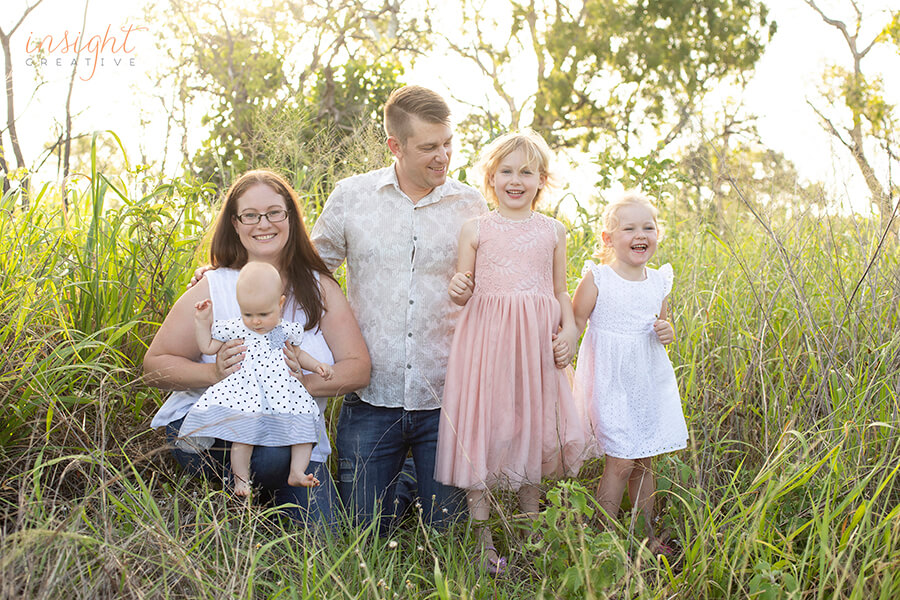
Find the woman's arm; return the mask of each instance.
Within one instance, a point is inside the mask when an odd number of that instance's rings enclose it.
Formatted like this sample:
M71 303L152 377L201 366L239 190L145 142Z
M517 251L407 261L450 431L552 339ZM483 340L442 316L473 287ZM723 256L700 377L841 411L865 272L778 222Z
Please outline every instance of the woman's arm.
M371 363L368 351L357 322L348 302L337 283L326 277L321 277L320 282L325 310L319 326L334 358L333 375L328 381L316 373L304 374L300 380L313 397L337 396L357 390L368 385L370 379Z
M144 357L144 368L145 380L148 385L164 389L182 390L192 388L206 387L217 382L238 369L245 349L241 340L231 340L222 346L215 363L199 363L201 352L196 339L194 320L195 304L209 297L209 283L203 278L199 283L188 290L177 300L152 341Z

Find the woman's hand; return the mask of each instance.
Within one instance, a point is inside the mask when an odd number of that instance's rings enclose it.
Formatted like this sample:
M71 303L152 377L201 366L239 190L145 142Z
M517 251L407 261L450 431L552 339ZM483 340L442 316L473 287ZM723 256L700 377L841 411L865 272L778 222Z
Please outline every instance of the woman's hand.
M327 379L316 372L301 376L299 360L291 355L295 349L285 350L285 360L291 370L313 397L322 397L342 395L363 388L369 384L371 368L371 361L361 332L347 300L338 284L330 278L322 277L320 282L325 308L325 313L320 322L321 331L334 359L333 374Z
M233 339L223 344L216 354L216 375L219 381L239 370L243 359L246 348L242 339Z

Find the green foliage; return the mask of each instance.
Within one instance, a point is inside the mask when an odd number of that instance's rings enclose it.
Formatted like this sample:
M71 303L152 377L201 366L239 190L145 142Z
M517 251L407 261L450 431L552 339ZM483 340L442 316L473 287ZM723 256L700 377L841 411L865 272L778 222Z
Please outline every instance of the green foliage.
M892 42L897 18L896 12L890 21L881 27L880 33L867 42L858 38L865 16L859 9L855 10L855 22L849 25L843 21L829 16L814 2L807 0L807 4L819 15L826 24L842 34L848 61L852 66L852 70L833 63L825 67L819 87L820 94L826 103L811 102L824 130L844 146L854 161L869 192L872 205L879 212L883 224L889 224L895 207L893 184L891 180L892 169L897 166L898 142L895 136L898 129L898 108L886 100L881 75L872 75L863 61L875 47ZM893 222L893 231L896 236L898 226Z
M210 218L202 211L209 201L209 187L194 187L179 181L160 186L147 195L133 195L126 180L110 181L96 170L96 134L92 150L92 179L81 193L70 189L66 208L48 185L30 202L28 211L19 210L21 191L10 192L0 199L0 234L5 241L0 250L0 264L4 275L0 282L0 340L5 341L0 380L0 447L27 437L33 418L39 418L47 436L57 424L57 412L90 401L94 393L112 380L114 389L134 379L147 340L184 285L185 268L192 261L199 237L204 233ZM111 412L124 407L114 402L108 408Z
M655 153L641 156L622 158L616 153L607 150L600 153L593 161L599 167L600 177L596 186L601 189L609 189L617 183L626 189L639 189L663 201L673 197L680 186L688 181L681 171L677 162L667 158L661 158Z
M892 15L890 22L885 27L880 36L881 40L890 40L897 48L898 55L900 52L900 11L896 11Z
M627 154L638 127L649 126L657 130L667 127L681 128L709 89L731 78L745 77L758 60L768 39L774 32L774 24L769 23L766 6L757 0L724 0L700 3L689 0L670 0L663 2L641 2L602 0L587 0L579 12L521 6L516 17L529 23L544 22L538 38L545 65L539 74L533 126L542 132L553 133L576 131L576 135L557 139L557 143L589 142L604 134L615 140L618 147ZM538 31L532 26L532 37Z
M388 539L348 524L334 532L300 528L280 520L273 508L235 502L214 483L194 481L176 469L163 449L161 435L146 428L162 396L137 382L144 346L184 285L198 240L208 226L211 188L175 180L146 192L136 167L122 181L103 177L94 164L88 184L69 190L69 212L63 212L61 193L47 186L34 194L26 212L16 191L0 199L0 473L0 596L54 598L182 597L201 598L718 598L764 597L891 598L900 595L900 484L900 437L897 426L900 355L896 281L900 260L896 245L879 243L884 230L862 218L819 213L798 196L786 214L760 208L712 221L684 211L680 187L660 210L666 229L655 263L672 262L678 275L670 300L678 338L668 349L678 376L691 436L688 450L656 459L658 524L677 551L672 558L651 557L627 506L614 533L601 531L591 493L601 466L596 460L585 465L577 481L546 484L546 504L526 536L502 493L493 527L512 568L508 577L495 580L480 571L478 550L463 524L443 533L425 528L415 516ZM378 160L361 130L345 155L321 153L322 165L305 158L296 172L311 221L326 189L320 177ZM570 290L595 242L596 209L580 205L570 219ZM745 197L761 196L763 190L740 188ZM635 178L649 164L634 162Z
M681 197L690 210L700 212L710 221L733 219L748 212L748 208L764 212L782 223L800 206L824 210L827 197L822 183L803 183L793 163L785 158L783 154L744 140L736 140L726 137L716 144L708 143L699 144L684 151L675 169L682 176L675 181L683 187Z
M539 514L534 524L534 541L527 543L525 548L534 555L533 562L536 571L543 574L549 587L556 590L558 598L577 598L594 597L618 585L625 574L628 560L625 550L615 533L596 530L594 517L601 509L591 494L579 482L561 482L547 493L545 509Z
M324 129L339 137L353 131L361 122L373 118L402 74L401 57L428 46L414 19L396 6L359 0L341 3L300 3L278 0L262 6L224 6L211 0L189 5L182 0L161 0L146 9L149 14L166 16L162 26L169 34L161 41L171 61L159 78L178 90L174 108L186 114L190 105L209 106L202 122L208 129L203 145L185 168L202 181L211 181L222 190L237 176L249 168L273 167L258 125L274 116L300 111L310 119L303 137L310 140Z

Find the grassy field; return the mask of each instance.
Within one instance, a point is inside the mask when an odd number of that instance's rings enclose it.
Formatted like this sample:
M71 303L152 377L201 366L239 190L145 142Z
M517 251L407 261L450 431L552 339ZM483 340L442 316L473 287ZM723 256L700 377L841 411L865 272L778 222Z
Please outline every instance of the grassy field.
M644 549L627 512L617 535L599 530L591 493L603 465L590 463L577 481L546 483L546 508L534 524L502 516L494 521L502 551L511 558L511 575L498 581L481 575L465 525L446 532L429 531L414 517L391 539L349 527L336 532L310 531L282 522L271 508L242 506L215 485L181 476L148 422L164 396L139 381L142 354L157 325L186 283L215 198L210 189L177 181L146 189L139 172L111 181L94 171L91 180L68 191L65 212L59 190L48 187L33 191L28 211L14 192L0 202L0 598L791 598L900 598L900 437L898 433L900 256L896 239L863 219L822 215L800 205L777 219L746 206L712 222L670 207L662 211L668 231L654 263L674 265L677 282L671 298L678 338L669 351L679 377L691 437L689 449L658 460L660 521L679 550L676 558L657 560ZM586 206L570 222L570 290L575 288L583 262L592 253L595 211ZM309 208L309 223L324 198L320 185L295 178ZM514 514L513 498L499 498L504 515Z

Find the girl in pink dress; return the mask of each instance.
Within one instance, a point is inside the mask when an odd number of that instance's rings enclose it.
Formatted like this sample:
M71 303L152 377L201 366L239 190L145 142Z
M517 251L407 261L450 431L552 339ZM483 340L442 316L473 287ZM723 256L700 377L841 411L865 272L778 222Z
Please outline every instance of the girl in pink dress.
M443 483L466 489L469 512L481 542L485 569L496 575L507 566L494 547L491 533L485 522L490 514L490 489L504 488L517 491L522 512L538 512L542 477L576 474L583 457L587 437L563 367L570 362L577 341L572 310L566 283L566 230L560 222L532 210L548 180L550 151L543 139L532 131L504 135L486 148L482 161L485 196L497 206L495 211L467 222L461 229L457 271L448 288L452 301L465 306L457 322L448 365L439 434L435 478Z

